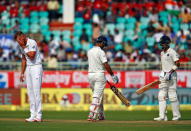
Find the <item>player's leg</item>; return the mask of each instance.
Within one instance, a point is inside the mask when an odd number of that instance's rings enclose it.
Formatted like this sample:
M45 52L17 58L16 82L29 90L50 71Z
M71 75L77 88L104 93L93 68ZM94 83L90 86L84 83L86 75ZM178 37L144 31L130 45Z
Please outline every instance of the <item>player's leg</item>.
M104 74L100 73L102 74L96 74L94 78L95 80L93 95L93 98L92 103L90 107L90 114L91 112L90 116L91 116L93 120L97 120L96 119L98 112L100 106L102 101L104 89L106 82L106 80Z
M166 113L167 103L167 99L166 101L167 97L167 89L166 84L163 84L163 83L159 85L158 102L159 100L159 117L158 118L154 118L154 120L159 121L165 120L166 122L167 118Z
M90 106L90 112L89 116L92 120L96 120L96 119L98 112L99 106L101 102L102 98L100 97L93 97L92 102Z
M36 111L35 100L35 96L34 91L32 87L33 87L32 84L33 84L32 81L32 77L30 71L30 67L27 67L26 70L26 77L27 91L28 96L29 100L30 108L30 117L27 119L25 119L26 122L30 122L34 121L34 119L36 116Z
M88 74L88 78L90 85L90 87L92 91L92 94L94 92L95 80L95 73L90 73ZM88 116L88 121L92 121L93 117L93 112L91 112L91 109ZM90 107L92 106L91 104Z
M32 70L31 74L32 72L32 78L33 88L36 100L35 102L36 108L36 116L35 121L41 121L42 119L42 109L41 105L42 107L41 94L41 90L42 76L43 72L42 67L41 65L36 65L34 66L33 66Z
M171 120L179 120L181 118L180 109L179 102L177 97L177 93L176 90L172 89L169 89L168 93L170 102L171 102L172 109L173 115L173 119Z
M173 115L173 119L171 120L179 120L181 118L180 109L179 102L177 96L177 91L176 87L177 89L177 84L176 73L173 73L173 77L171 78L173 78L170 84L170 86L168 92L169 99L171 103Z
M103 106L103 99L104 99L104 88L103 88L103 93L101 93L102 94L102 99L98 109L98 120L105 120L105 115L104 115L104 106ZM103 85L105 87L106 84L106 78L105 78L105 75L102 74L100 74L100 77L101 79L99 80L102 84L101 85ZM100 91L102 91L101 89ZM102 89L102 88L101 88Z
M104 96L102 96L102 99L100 105L98 109L98 120L105 120L104 109L103 105L103 101L104 97L103 99Z

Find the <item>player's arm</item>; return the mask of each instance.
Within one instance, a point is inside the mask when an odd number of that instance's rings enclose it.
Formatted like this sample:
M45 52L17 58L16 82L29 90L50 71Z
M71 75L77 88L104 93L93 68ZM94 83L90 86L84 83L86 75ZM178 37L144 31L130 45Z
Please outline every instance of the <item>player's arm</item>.
M31 51L25 54L30 58L28 59L34 60L36 52L37 51Z
M26 68L26 59L24 55L22 54L21 68L21 70L20 81L23 82L24 80L24 75Z
M30 60L34 60L36 54L37 46L36 42L34 41L32 41L29 46L29 49L25 52L27 56L28 56Z
M114 75L112 70L109 64L107 63L109 62L105 62L104 65L104 66L108 73L112 76Z
M107 71L111 76L114 83L117 84L119 81L118 77L115 75L114 74L110 66L107 61L105 63L104 61L104 66Z
M112 70L109 64L108 64L106 56L104 51L101 51L100 54L100 59L102 62L104 66L107 71L111 76L114 83L117 84L119 81L118 77L115 75L114 75Z
M99 57L104 66L107 71L111 76L114 75L112 70L109 64L108 64L106 55L104 51L100 51L99 53Z
M174 59L174 64L169 72L165 77L166 80L171 80L171 74L175 71L177 70L180 65L179 58L178 59L178 54L175 52L173 52L172 57L173 61Z
M178 59L176 62L175 60L175 65L174 65L169 73L173 73L180 65L180 63Z
M174 66L173 64L172 68L169 73L173 73L177 68L178 70L178 68L180 65L179 58L178 54L174 51L173 50L172 56L173 62L174 60Z

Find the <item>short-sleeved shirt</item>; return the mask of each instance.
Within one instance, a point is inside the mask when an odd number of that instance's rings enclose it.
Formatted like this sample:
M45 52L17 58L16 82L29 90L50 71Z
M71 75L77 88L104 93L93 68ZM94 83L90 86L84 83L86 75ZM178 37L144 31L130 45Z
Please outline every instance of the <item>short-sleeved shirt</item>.
M22 54L24 54L24 57L25 55L27 65L31 66L36 65L38 65L42 63L42 62L40 54L37 43L35 42L37 41L28 38L27 43L25 49L23 49L20 45L19 48ZM31 52L31 51L35 51L36 52L35 55L34 59L32 60L28 57L26 53Z
M104 63L107 62L107 58L105 53L100 47L96 46L93 47L93 48L88 51L88 61L89 67L88 72L91 73L104 73L104 68L105 70Z
M169 48L165 54L163 50L161 53L161 57L162 69L163 72L170 72L170 71L175 64L176 63L174 62L179 60L178 54L173 49Z

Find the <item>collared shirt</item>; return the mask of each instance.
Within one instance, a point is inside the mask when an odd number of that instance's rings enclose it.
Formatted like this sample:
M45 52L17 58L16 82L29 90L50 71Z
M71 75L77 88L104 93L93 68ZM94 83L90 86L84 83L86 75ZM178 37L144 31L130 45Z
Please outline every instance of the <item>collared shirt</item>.
M161 53L161 57L162 69L163 72L170 72L170 71L175 64L176 63L174 62L179 60L178 54L173 49L169 48L165 54L163 50Z
M21 53L25 55L27 65L31 66L41 64L42 62L40 55L40 54L36 41L28 38L27 43L25 49L23 49L20 45L19 48L21 52ZM27 55L27 53L32 51L35 51L36 52L35 55L34 59L32 61Z
M93 48L88 51L88 61L89 67L88 72L91 73L103 73L105 68L104 65L105 62L107 62L106 54L105 53L100 47L96 46L93 47Z

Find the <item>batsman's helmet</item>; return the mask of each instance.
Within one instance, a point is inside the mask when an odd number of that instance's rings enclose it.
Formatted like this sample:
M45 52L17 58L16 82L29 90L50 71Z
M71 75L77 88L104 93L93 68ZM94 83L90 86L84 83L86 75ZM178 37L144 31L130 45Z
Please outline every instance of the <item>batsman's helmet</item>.
M168 36L165 35L161 37L160 40L160 44L168 44L172 41L171 40Z
M96 43L103 42L103 47L105 47L109 44L107 44L108 41L106 37L102 35L100 36L96 39Z

